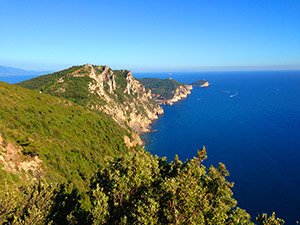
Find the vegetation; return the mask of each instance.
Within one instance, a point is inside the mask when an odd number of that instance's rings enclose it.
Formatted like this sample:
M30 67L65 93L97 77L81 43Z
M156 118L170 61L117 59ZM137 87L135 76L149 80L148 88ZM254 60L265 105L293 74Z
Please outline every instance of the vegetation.
M211 166L208 170L202 163L206 156L205 148L198 152L198 156L186 162L182 162L176 156L173 161L169 162L164 158L155 157L143 150L129 153L111 160L108 165L97 172L92 179L89 194L93 206L88 210L82 208L80 202L81 198L76 189L67 192L66 186L41 182L21 187L17 190L7 189L0 193L0 223L13 224L188 224L223 225L234 225L238 224L249 225L253 224L248 213L236 206L237 202L232 196L232 190L233 184L227 181L228 172L222 163L216 168ZM284 223L281 219L276 218L275 213L270 217L264 214L258 217L259 224L270 225L280 225Z
M170 78L170 79L149 78L141 78L143 79L139 79L139 80L146 88L151 90L153 94L155 94L159 95L164 99L171 99L174 95L175 91L181 84L175 80Z
M0 134L6 143L13 143L17 146L21 146L23 155L30 159L38 156L43 162L43 166L42 170L50 180L55 181L71 183L82 190L88 187L88 180L95 171L104 163L107 158L117 156L128 151L123 141L125 135L131 136L127 131L122 128L107 115L99 112L95 112L72 103L70 101L45 94L36 92L13 85L9 85L4 83L0 83ZM0 177L6 174L0 171Z
M30 89L38 90L38 91L65 98L75 103L85 106L90 106L94 104L98 104L100 105L104 104L103 100L94 95L89 92L88 87L89 83L93 80L89 77L84 75L91 73L88 69L83 66L73 66L73 67L61 71L46 75L37 77L20 83L17 85ZM78 76L69 76L72 74L76 74ZM97 70L102 72L100 67ZM61 79L61 81L58 80Z
M102 98L95 94L89 91L89 84L95 81L88 76L91 72L90 68L84 66L74 66L64 70L50 74L37 77L17 84L26 88L36 90L56 96L65 98L73 102L90 108L93 105L102 105L106 103ZM118 87L115 91L115 95L112 96L117 102L121 103L132 100L133 96L124 93L127 84L126 77L129 71L125 70L114 70L108 69L113 72ZM104 69L104 66L98 66L92 65L95 70L96 74L102 73ZM105 82L104 87L108 95L108 86Z

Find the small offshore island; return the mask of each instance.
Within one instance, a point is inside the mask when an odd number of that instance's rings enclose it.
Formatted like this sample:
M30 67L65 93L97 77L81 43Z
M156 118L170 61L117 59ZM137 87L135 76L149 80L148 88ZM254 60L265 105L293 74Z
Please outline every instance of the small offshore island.
M176 156L172 162L151 154L142 147L141 134L150 130L149 125L164 112L161 104L171 105L185 98L190 94L193 87L209 87L209 82L202 80L189 85L180 83L172 79L157 79L147 78L136 80L129 70L114 70L106 66L86 64L71 67L61 71L41 76L13 85L0 82L0 188L0 203L1 209L0 224L175 224L223 224L228 225L241 224L254 225L250 215L244 210L239 208L232 191L233 184L226 179L229 174L224 164L207 168L202 163L207 158L205 146L193 159L183 162ZM274 213L269 217L263 213L257 217L258 224L284 224Z

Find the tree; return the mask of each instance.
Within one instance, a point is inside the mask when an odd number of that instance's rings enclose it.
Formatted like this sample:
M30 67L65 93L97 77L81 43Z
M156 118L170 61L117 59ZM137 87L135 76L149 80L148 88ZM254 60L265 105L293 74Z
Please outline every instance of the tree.
M277 218L275 212L273 212L271 216L267 217L269 216L265 213L257 216L256 219L258 221L258 225L282 225L286 222L285 221L279 218Z

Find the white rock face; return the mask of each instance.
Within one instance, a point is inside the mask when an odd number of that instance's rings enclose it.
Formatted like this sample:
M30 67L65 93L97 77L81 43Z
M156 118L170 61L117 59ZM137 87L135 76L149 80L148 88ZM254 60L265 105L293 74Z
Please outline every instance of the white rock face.
M89 77L95 80L95 82L90 83L89 86L90 91L94 93L95 92L96 92L101 96L105 95L104 85L105 81L108 85L109 87L109 92L111 95L116 88L116 86L115 77L112 70L109 67L105 66L103 71L101 74L97 74L94 67L92 65L88 64L87 63L86 67L90 67L91 71Z
M97 73L93 65L85 65L91 70L89 77L93 79L93 81L89 83L89 90L92 94L96 94L105 101L105 104L99 105L101 104L92 105L92 108L98 110L102 111L110 115L120 124L125 124L129 126L139 133L149 131L149 126L153 120L157 119L159 115L163 113L163 109L153 101L151 91L146 91L145 87L137 80L132 75L131 71L120 71L126 74L123 81L126 81L126 86L123 91L117 93L116 89L122 88L122 85L116 83L116 78L113 70L106 66L102 67L103 71L101 73ZM105 88L106 84L109 87L107 91ZM119 100L123 98L123 102ZM123 96L118 96L122 93Z
M193 87L192 85L180 85L175 91L175 93L172 99L167 100L163 103L170 105L172 105L177 102L185 98L190 94L191 94L191 89L192 91Z

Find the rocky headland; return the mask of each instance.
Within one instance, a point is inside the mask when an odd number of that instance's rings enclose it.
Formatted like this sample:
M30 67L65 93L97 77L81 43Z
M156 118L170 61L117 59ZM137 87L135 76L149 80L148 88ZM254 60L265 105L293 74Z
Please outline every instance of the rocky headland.
M198 81L192 83L191 85L196 87L200 87L204 88L209 86L211 84L209 82L203 79L202 80L198 80Z
M168 105L172 105L177 102L185 98L190 94L193 87L192 85L182 84L171 78L167 79L151 78L144 78L140 79L140 81L146 88L147 90L151 90L152 95L155 100L158 104Z
M141 145L140 133L149 132L152 121L158 119L158 116L164 113L163 108L159 105L171 105L187 97L191 92L194 86L180 83L173 79L159 79L153 78L135 79L130 71L126 70L114 70L107 66L100 66L89 64L78 66L74 66L67 69L19 83L20 86L56 96L65 98L75 103L89 108L96 111L104 112L110 116L120 125L131 132L131 138L127 137L123 138L127 146L132 146L137 144ZM200 84L208 86L208 82L199 82L196 85Z
M191 89L192 91L193 87L192 85L179 85L176 89L174 95L171 99L167 99L161 102L162 104L171 105L172 105L177 102L184 99L190 94L191 94Z
M153 98L152 92L144 87L138 80L134 78L131 72L127 70L113 70L107 66L101 66L86 64L81 66L74 66L65 70L60 71L42 76L26 81L19 83L20 86L31 89L37 90L41 93L46 93L67 99L96 111L100 111L105 113L112 117L115 121L123 127L132 131L132 135L131 141L125 138L127 145L142 144L139 134L150 131L150 125L153 120L157 119L160 114L163 114L163 109Z

